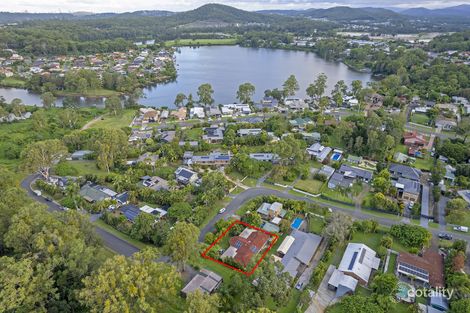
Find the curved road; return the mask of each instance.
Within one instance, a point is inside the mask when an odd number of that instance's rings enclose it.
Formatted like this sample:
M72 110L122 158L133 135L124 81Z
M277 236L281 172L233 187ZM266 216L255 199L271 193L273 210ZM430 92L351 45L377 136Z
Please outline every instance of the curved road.
M379 222L380 225L389 226L402 222L396 220L380 217L351 209L347 209L331 205L326 205L318 202L311 198L304 197L291 194L282 191L260 187L255 187L244 191L233 197L233 200L226 206L226 210L223 214L219 214L213 218L210 222L201 229L199 240L202 243L206 234L214 230L215 223L221 219L226 219L235 214L238 209L247 202L254 198L261 196L267 196L271 195L281 198L304 201L317 204L324 207L328 207L335 211L341 211L351 216L356 219L373 219ZM95 226L95 231L103 241L104 245L117 253L127 256L130 256L139 250L139 248L99 227ZM38 177L38 175L31 175L21 182L21 187L26 190L29 196L35 200L48 206L50 212L60 211L60 205L54 202L45 200L44 198L36 195L31 189L31 185ZM470 235L458 233L453 233L453 238L470 241ZM438 229L432 229L427 229L436 237L440 231ZM167 262L162 257L162 261Z
M223 214L219 214L215 217L203 228L201 230L199 241L203 241L206 234L214 230L214 226L216 222L223 218L225 219L236 213L237 210L244 204L255 197L272 195L281 198L304 201L311 203L314 203L323 207L328 207L335 211L341 211L351 216L355 219L373 219L385 226L391 226L402 222L384 217L380 217L352 209L347 209L331 205L326 205L311 198L304 197L291 194L282 191L260 187L255 187L244 191L234 197L232 201L227 205L226 210ZM470 235L462 233L452 233L454 238L463 240L470 241ZM439 229L435 229L427 228L435 237L440 233Z

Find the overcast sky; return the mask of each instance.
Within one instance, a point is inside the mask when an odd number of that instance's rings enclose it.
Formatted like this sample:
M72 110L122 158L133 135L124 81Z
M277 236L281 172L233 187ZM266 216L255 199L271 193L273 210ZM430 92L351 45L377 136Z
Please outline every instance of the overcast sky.
M121 12L141 10L159 10L182 11L193 9L212 1L196 0L39 0L1 0L0 11L21 12L74 12L78 11L99 12ZM429 8L437 8L462 4L470 4L470 0L462 0L458 1L450 0L355 0L320 0L316 1L308 0L220 0L215 2L230 5L242 9L249 10L272 9L295 9L318 8L324 8L341 5L357 7L369 6L380 7L398 7L402 8L423 6Z

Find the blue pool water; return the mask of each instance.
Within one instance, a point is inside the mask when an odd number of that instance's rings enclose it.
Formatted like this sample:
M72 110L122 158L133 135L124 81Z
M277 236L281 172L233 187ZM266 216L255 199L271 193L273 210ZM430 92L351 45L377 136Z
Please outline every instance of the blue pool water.
M333 154L331 159L334 161L339 161L341 158L341 154L339 153L335 153Z
M296 219L292 222L291 227L294 229L299 229L299 228L301 225L303 221L301 218L294 218Z

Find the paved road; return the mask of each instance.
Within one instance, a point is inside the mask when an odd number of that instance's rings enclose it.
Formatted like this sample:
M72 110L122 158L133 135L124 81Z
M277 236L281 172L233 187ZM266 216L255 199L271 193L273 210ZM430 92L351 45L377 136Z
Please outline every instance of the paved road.
M130 256L139 250L138 248L125 241L101 228L95 226L95 230L98 235L102 240L104 245L115 252L126 256ZM31 190L31 185L37 178L38 180L38 175L31 175L24 179L21 183L21 187L26 190L29 196L36 201L48 206L48 210L51 212L61 211L61 206L54 202L45 200L42 196L38 196Z
M376 220L380 224L386 226L391 226L402 222L384 217L378 217L364 212L351 209L340 208L333 205L325 205L313 199L295 195L285 192L261 187L257 187L246 190L235 196L231 202L226 207L226 211L222 214L220 214L213 218L201 231L199 239L202 242L206 234L214 230L215 223L221 219L226 219L235 213L243 204L256 197L273 195L281 198L305 201L311 203L315 203L321 206L328 207L335 211L341 211L351 216L356 219L371 219ZM454 233L453 236L456 239L460 239L470 241L470 235L464 234ZM428 229L435 237L441 231L438 229Z

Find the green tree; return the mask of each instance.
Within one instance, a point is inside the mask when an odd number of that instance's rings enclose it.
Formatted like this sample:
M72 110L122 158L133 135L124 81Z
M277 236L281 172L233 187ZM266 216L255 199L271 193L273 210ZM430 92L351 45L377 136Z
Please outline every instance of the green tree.
M214 103L214 99L212 97L214 91L212 87L209 83L207 83L200 85L198 88L197 94L199 98L199 103L206 105L210 105Z
M52 299L58 298L58 292L56 287L54 286L53 273L49 265L38 264L34 258L23 258L19 260L6 256L0 258L0 305L2 312L47 312L48 302Z
M284 97L294 96L297 91L299 90L299 84L295 76L296 75L290 75L283 85L283 91Z
M117 164L124 159L127 155L127 136L122 130L118 129L103 129L100 133L95 144L97 153L97 163L98 167L104 169L108 172Z
M374 278L371 286L374 292L378 294L389 296L395 295L396 292L398 287L398 279L394 274L390 273L383 273L385 274L376 275Z
M309 85L306 91L307 95L313 99L314 98L320 99L323 95L325 91L327 82L327 76L323 73L321 73L317 78L314 83Z
M54 93L48 92L46 92L41 95L41 98L44 109L45 107L46 109L51 107L54 106L56 99L53 94Z
M347 239L353 226L353 222L351 217L341 212L334 212L329 219L327 226L323 229L322 234L327 238L331 240L334 244L338 244L340 245L344 243Z
M156 250L152 249L147 249L135 254L132 258L127 258L123 256L116 256L106 261L95 274L84 279L84 287L79 293L80 302L92 313L105 312L113 313L126 312L163 312L170 302L175 298L180 287L180 279L174 267L161 262L154 262L158 255Z
M200 290L196 290L196 291L189 294L187 298L188 307L185 313L218 313L220 305L220 297L216 294L211 295L206 293L201 292Z
M199 229L191 223L181 222L177 222L174 227L170 232L168 236L166 245L165 250L174 262L178 263L183 271L185 270L185 263L191 258L197 256Z
M248 104L252 102L252 98L255 92L255 86L252 84L247 82L240 85L237 92L237 99L242 103L246 103Z
M151 214L146 213L142 212L136 218L132 226L130 234L132 238L143 241L147 242L151 242L154 231L155 217Z
M22 152L21 157L23 164L24 168L35 172L38 171L47 178L49 177L49 171L51 166L65 156L67 152L67 149L60 140L54 139L49 140L39 141L34 143L30 145Z
M118 96L113 96L111 97L106 99L105 103L105 107L112 115L116 116L122 112L122 106L121 101Z
M186 95L182 93L178 93L176 96L174 103L174 104L176 107L180 107L183 106L184 101L187 99Z

